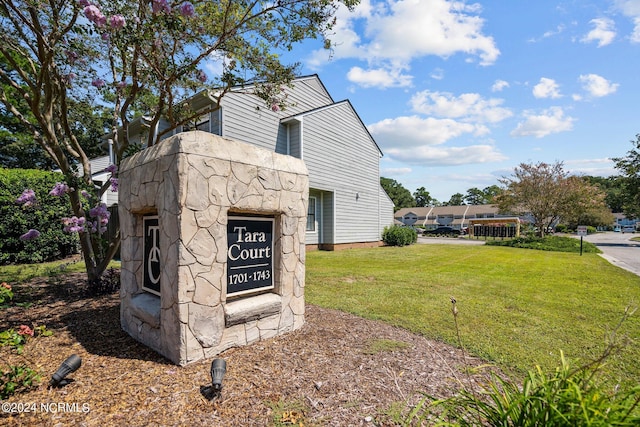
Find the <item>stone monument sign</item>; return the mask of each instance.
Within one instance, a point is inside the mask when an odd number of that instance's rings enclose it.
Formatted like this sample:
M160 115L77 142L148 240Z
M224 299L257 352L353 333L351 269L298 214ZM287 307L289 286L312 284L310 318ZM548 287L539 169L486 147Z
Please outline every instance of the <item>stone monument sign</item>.
M302 160L280 154L252 145L230 140L206 132L194 131L180 133L122 161L119 174L119 212L121 235L121 325L127 333L179 365L214 356L230 347L245 345L299 328L304 324L305 236L308 195L308 173Z

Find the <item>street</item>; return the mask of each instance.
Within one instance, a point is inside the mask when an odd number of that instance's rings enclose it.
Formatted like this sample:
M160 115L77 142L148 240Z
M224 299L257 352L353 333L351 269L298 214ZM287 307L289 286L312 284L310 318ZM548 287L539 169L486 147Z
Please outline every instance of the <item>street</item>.
M594 244L603 252L602 256L614 265L640 275L640 243L629 239L640 236L638 233L604 232L589 235L584 237L584 240Z

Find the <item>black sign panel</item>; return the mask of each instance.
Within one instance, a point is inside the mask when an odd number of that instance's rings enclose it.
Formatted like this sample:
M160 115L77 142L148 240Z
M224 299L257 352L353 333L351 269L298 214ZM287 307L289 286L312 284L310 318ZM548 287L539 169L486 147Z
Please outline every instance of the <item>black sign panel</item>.
M160 238L158 216L143 216L144 246L143 289L160 296L160 274L161 276L160 263L161 259L159 245L159 236Z
M227 295L231 296L273 288L273 235L274 219L258 217L228 217L227 236L228 245L227 256Z

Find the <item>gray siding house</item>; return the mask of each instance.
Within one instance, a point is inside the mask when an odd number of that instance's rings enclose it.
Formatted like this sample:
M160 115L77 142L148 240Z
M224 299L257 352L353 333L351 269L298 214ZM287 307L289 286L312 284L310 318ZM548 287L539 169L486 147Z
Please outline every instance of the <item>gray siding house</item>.
M383 228L393 224L393 203L380 185L379 163L382 153L349 101L334 102L317 75L296 78L291 88L286 88L288 106L285 110L271 111L260 98L248 92L246 88L239 88L224 95L217 110L202 116L190 127L181 127L166 135L167 138L178 132L195 129L214 133L223 137L256 145L280 153L303 159L308 168L310 192L306 239L307 246L330 250L345 247L380 245ZM205 110L215 104L215 100L204 92L190 98L193 108ZM130 127L130 135L139 134L143 139L147 132L162 132L163 124L154 130L146 128L141 120Z

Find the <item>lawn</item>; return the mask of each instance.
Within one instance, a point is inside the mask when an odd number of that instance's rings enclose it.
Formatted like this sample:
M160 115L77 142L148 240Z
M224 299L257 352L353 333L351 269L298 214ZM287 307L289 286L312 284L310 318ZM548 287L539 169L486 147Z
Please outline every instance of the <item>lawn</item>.
M626 307L640 304L640 277L612 265L598 255L554 252L502 247L445 245L413 245L408 247L390 247L332 252L309 252L306 259L307 277L305 292L307 303L341 310L369 318L379 319L434 339L457 345L457 339L451 307L451 296L457 300L458 320L463 345L469 351L517 375L537 365L548 371L560 364L560 351L576 366L599 356L606 345L606 337L622 319ZM618 333L636 340L611 359L605 370L607 382L636 386L640 377L640 318L639 311L622 325Z

